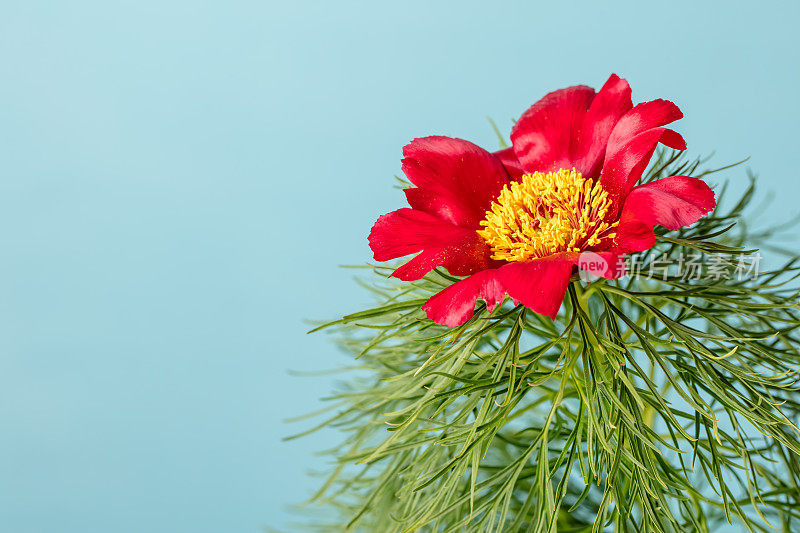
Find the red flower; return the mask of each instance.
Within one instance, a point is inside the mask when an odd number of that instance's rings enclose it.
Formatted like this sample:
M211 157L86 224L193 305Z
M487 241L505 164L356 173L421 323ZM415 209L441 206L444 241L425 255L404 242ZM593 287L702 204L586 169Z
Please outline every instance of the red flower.
M611 279L625 274L620 259L623 254L649 249L655 244L654 224L672 230L692 224L716 206L713 192L704 182L688 176L673 176L635 187L659 143L682 151L686 144L679 134L663 126L683 117L678 107L666 100L656 100L632 106L630 86L614 74L597 93L591 87L577 86L551 92L527 110L511 131L512 147L493 154L465 140L437 136L415 139L403 149L402 171L416 187L404 190L410 206L379 217L368 238L375 260L384 261L420 252L391 275L404 280L416 280L441 265L455 276L468 276L433 296L423 307L430 319L452 327L463 323L473 315L476 299L483 299L492 311L507 295L536 312L554 318L560 308L571 276L579 268Z

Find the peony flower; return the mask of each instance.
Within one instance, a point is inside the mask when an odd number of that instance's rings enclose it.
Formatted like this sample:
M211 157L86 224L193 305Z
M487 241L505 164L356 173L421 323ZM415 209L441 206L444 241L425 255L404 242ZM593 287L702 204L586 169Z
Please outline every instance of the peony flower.
M714 192L701 180L686 176L673 176L636 186L658 143L683 151L686 146L682 136L665 126L683 117L676 104L662 99L632 105L630 87L626 81L613 74L599 91L583 85L553 91L530 107L512 128L510 148L492 153L466 140L437 136L416 139L403 148L402 170L415 187L404 190L409 206L379 217L368 238L375 260L384 261L418 253L391 275L403 280L417 280L436 267L443 267L454 276L467 276L433 296L423 307L429 319L450 326L461 325L473 315L477 299L483 299L490 312L508 296L537 313L555 318L561 306L570 280L579 269L610 279L624 275L623 255L651 248L655 243L654 225L673 230L692 224L715 207Z

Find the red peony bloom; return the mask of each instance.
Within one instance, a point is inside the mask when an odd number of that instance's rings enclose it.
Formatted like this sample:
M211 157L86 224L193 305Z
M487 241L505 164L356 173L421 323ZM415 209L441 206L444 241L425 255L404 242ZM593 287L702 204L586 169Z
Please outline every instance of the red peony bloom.
M476 299L483 299L491 312L507 295L536 312L554 318L560 309L571 275L580 268L602 277L615 278L624 274L622 255L651 248L655 243L654 224L673 230L694 223L716 206L713 190L697 178L676 175L635 187L659 143L682 151L686 144L679 134L663 126L683 117L676 104L660 99L632 106L630 85L625 80L613 74L599 91L582 85L552 92L527 109L511 132L512 147L493 154L465 140L437 136L415 139L403 149L402 171L416 187L404 190L410 206L379 217L368 238L375 260L384 261L416 253L414 257L391 274L403 280L417 280L439 265L455 276L468 276L433 296L423 307L430 319L452 327L463 323L473 315Z

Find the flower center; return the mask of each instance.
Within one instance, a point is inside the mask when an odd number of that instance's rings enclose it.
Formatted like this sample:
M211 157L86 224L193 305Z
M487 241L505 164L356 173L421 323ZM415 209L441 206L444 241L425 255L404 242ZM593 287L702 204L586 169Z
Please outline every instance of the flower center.
M486 229L476 231L490 245L493 259L508 261L523 261L562 252L579 252L601 243L603 239L612 239L617 235L613 231L618 222L610 224L603 220L611 205L611 201L599 182L584 178L579 171L562 169L555 172L526 174L517 182L506 185L480 224Z

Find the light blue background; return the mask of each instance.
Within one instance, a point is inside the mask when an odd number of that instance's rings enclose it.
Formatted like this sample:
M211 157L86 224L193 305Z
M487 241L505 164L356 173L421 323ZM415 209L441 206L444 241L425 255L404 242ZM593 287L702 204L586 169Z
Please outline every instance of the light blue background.
M612 70L630 79L635 99L672 98L687 115L678 125L694 154L716 150L721 163L749 154L765 188L780 191L770 218L798 211L798 3L700 2L650 4L447 2L343 3L150 0L55 2L6 0L0 16L0 532L254 532L264 525L287 527L287 504L304 499L315 485L304 472L324 466L311 452L331 446L332 433L288 444L279 438L307 426L287 427L280 420L318 407L335 378L294 378L286 371L328 369L346 362L323 335L306 336L304 318L331 318L359 308L367 298L338 265L369 260L365 236L377 215L402 205L402 195L392 188L403 144L414 137L435 134L461 136L494 148L497 142L485 118L492 115L507 132L513 119L548 90L579 82L599 87Z

